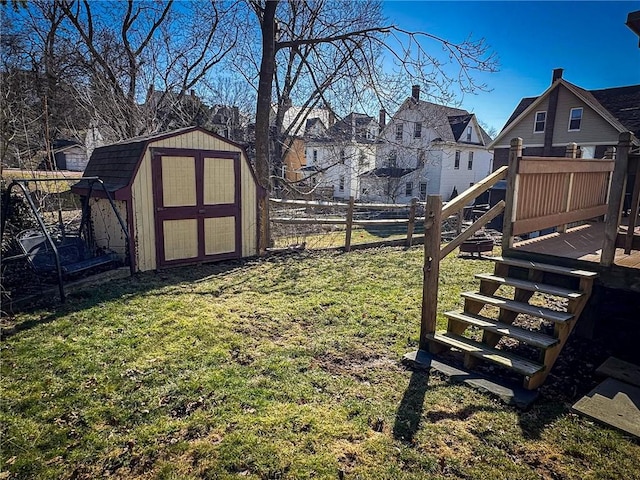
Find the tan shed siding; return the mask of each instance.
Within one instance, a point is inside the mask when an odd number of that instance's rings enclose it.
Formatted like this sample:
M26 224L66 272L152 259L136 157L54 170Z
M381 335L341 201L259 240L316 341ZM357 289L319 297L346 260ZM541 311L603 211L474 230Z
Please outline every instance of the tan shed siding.
M151 168L151 156L148 149L144 156L132 186L133 222L135 231L133 240L135 244L136 266L139 271L153 270L157 269L156 258L155 218L153 203L153 188ZM241 207L242 257L257 255L257 190L247 158L242 154L241 163ZM222 140L199 131L195 131L153 142L148 147L178 148L227 151L242 153L241 149Z
M178 148L208 150L216 150L238 152L242 151L239 148L213 136L207 134L201 131L195 131L156 141L150 144L151 147Z
M90 202L91 214L91 220L96 243L98 247L115 252L124 260L127 256L126 245L126 238L116 215L107 199L97 198L92 198ZM126 225L127 219L125 202L121 201L114 201L119 214Z
M617 144L619 134L616 129L599 114L588 106L566 88L561 87L559 92L558 105L553 140L553 144L563 144L574 142L581 144L588 145L596 143L606 143ZM571 109L583 107L583 113L580 131L568 131L569 125L569 117Z
M225 204L232 204L235 200L234 159L209 158L204 157L204 202L206 205Z
M198 257L198 221L195 219L185 219L181 220L165 220L163 223L165 261L184 259L189 259Z
M243 153L241 156L241 217L242 239L242 256L244 257L257 255L257 237L258 233L257 216L257 190L255 182L250 169L248 160Z
M217 218L207 218L204 220L205 240L205 254L210 255L234 252L236 247L235 230L236 217L219 217Z
M142 271L152 270L156 269L155 226L155 214L153 204L153 188L151 166L151 157L148 149L144 156L132 186L132 197L136 248L135 250L137 270Z

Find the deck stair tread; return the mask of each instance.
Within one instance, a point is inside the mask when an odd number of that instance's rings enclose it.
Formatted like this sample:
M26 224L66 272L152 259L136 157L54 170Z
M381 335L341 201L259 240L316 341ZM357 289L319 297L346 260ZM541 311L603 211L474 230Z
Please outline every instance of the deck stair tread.
M578 291L541 283L537 282L533 282L491 274L484 273L482 274L476 274L474 277L487 281L535 292L544 293L568 299L577 299L583 296L583 292Z
M427 338L437 342L465 352L475 357L492 362L526 376L531 376L543 370L544 366L508 352L489 347L485 345L461 336L446 332L435 332L437 333L427 335Z
M519 313L526 314L547 320L560 323L567 322L573 318L573 314L566 312L562 312L542 307L540 307L504 298L498 296L486 295L474 292L465 292L461 294L463 298Z
M458 311L451 311L444 314L446 317L501 335L510 337L528 344L535 347L546 349L556 345L559 341L558 339L540 332L533 331L516 326L496 321L496 320L479 315Z
M556 265L547 264L525 260L518 259L510 257L491 257L494 261L511 266L533 269L553 273L581 278L592 279L596 278L599 274L596 272L569 268Z

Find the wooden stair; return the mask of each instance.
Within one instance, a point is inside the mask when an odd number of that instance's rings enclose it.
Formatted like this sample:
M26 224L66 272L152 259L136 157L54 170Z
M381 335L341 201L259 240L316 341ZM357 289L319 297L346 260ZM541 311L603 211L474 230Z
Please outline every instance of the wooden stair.
M452 348L463 352L465 367L472 368L480 361L489 361L524 376L524 388L535 389L544 382L589 299L597 273L511 258L494 257L495 265L494 273L475 275L480 281L479 292L463 292L464 311L445 312L448 322L446 331L427 334L430 352L435 353ZM535 359L525 358L502 349L499 343L504 336L530 346L537 355ZM547 334L537 330L516 325L522 319L521 315L553 323L553 334ZM559 311L530 303L536 294L544 294L560 300L564 303L565 311ZM482 333L480 342L465 336L471 326Z

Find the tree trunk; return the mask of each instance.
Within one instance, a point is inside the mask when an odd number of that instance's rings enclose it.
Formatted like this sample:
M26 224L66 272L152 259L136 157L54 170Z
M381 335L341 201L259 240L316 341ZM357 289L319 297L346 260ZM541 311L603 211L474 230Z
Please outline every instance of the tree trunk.
M262 33L263 53L260 67L255 129L256 173L260 185L265 188L268 197L271 185L270 178L269 132L270 131L269 122L271 103L273 78L275 69L275 54L276 50L275 41L276 29L275 16L278 0L267 0L263 12L261 28ZM270 243L268 204L268 199L261 203L260 219L262 224L260 228L261 234L261 247L267 247Z

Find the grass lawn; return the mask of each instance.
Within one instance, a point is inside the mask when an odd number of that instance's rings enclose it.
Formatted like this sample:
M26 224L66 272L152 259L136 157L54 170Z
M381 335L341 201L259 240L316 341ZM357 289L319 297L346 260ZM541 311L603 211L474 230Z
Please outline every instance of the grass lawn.
M68 305L16 316L19 332L1 341L1 478L91 479L109 477L125 479L247 478L252 479L439 479L640 479L640 446L623 435L569 413L570 395L544 396L529 412L520 412L468 387L451 384L435 373L412 372L399 364L403 354L416 348L420 318L422 251L418 246L408 251L388 248L342 254L326 252L235 264L182 268L141 275L70 296ZM475 288L472 274L491 270L488 262L448 257L441 266L440 312L458 305L460 291Z

